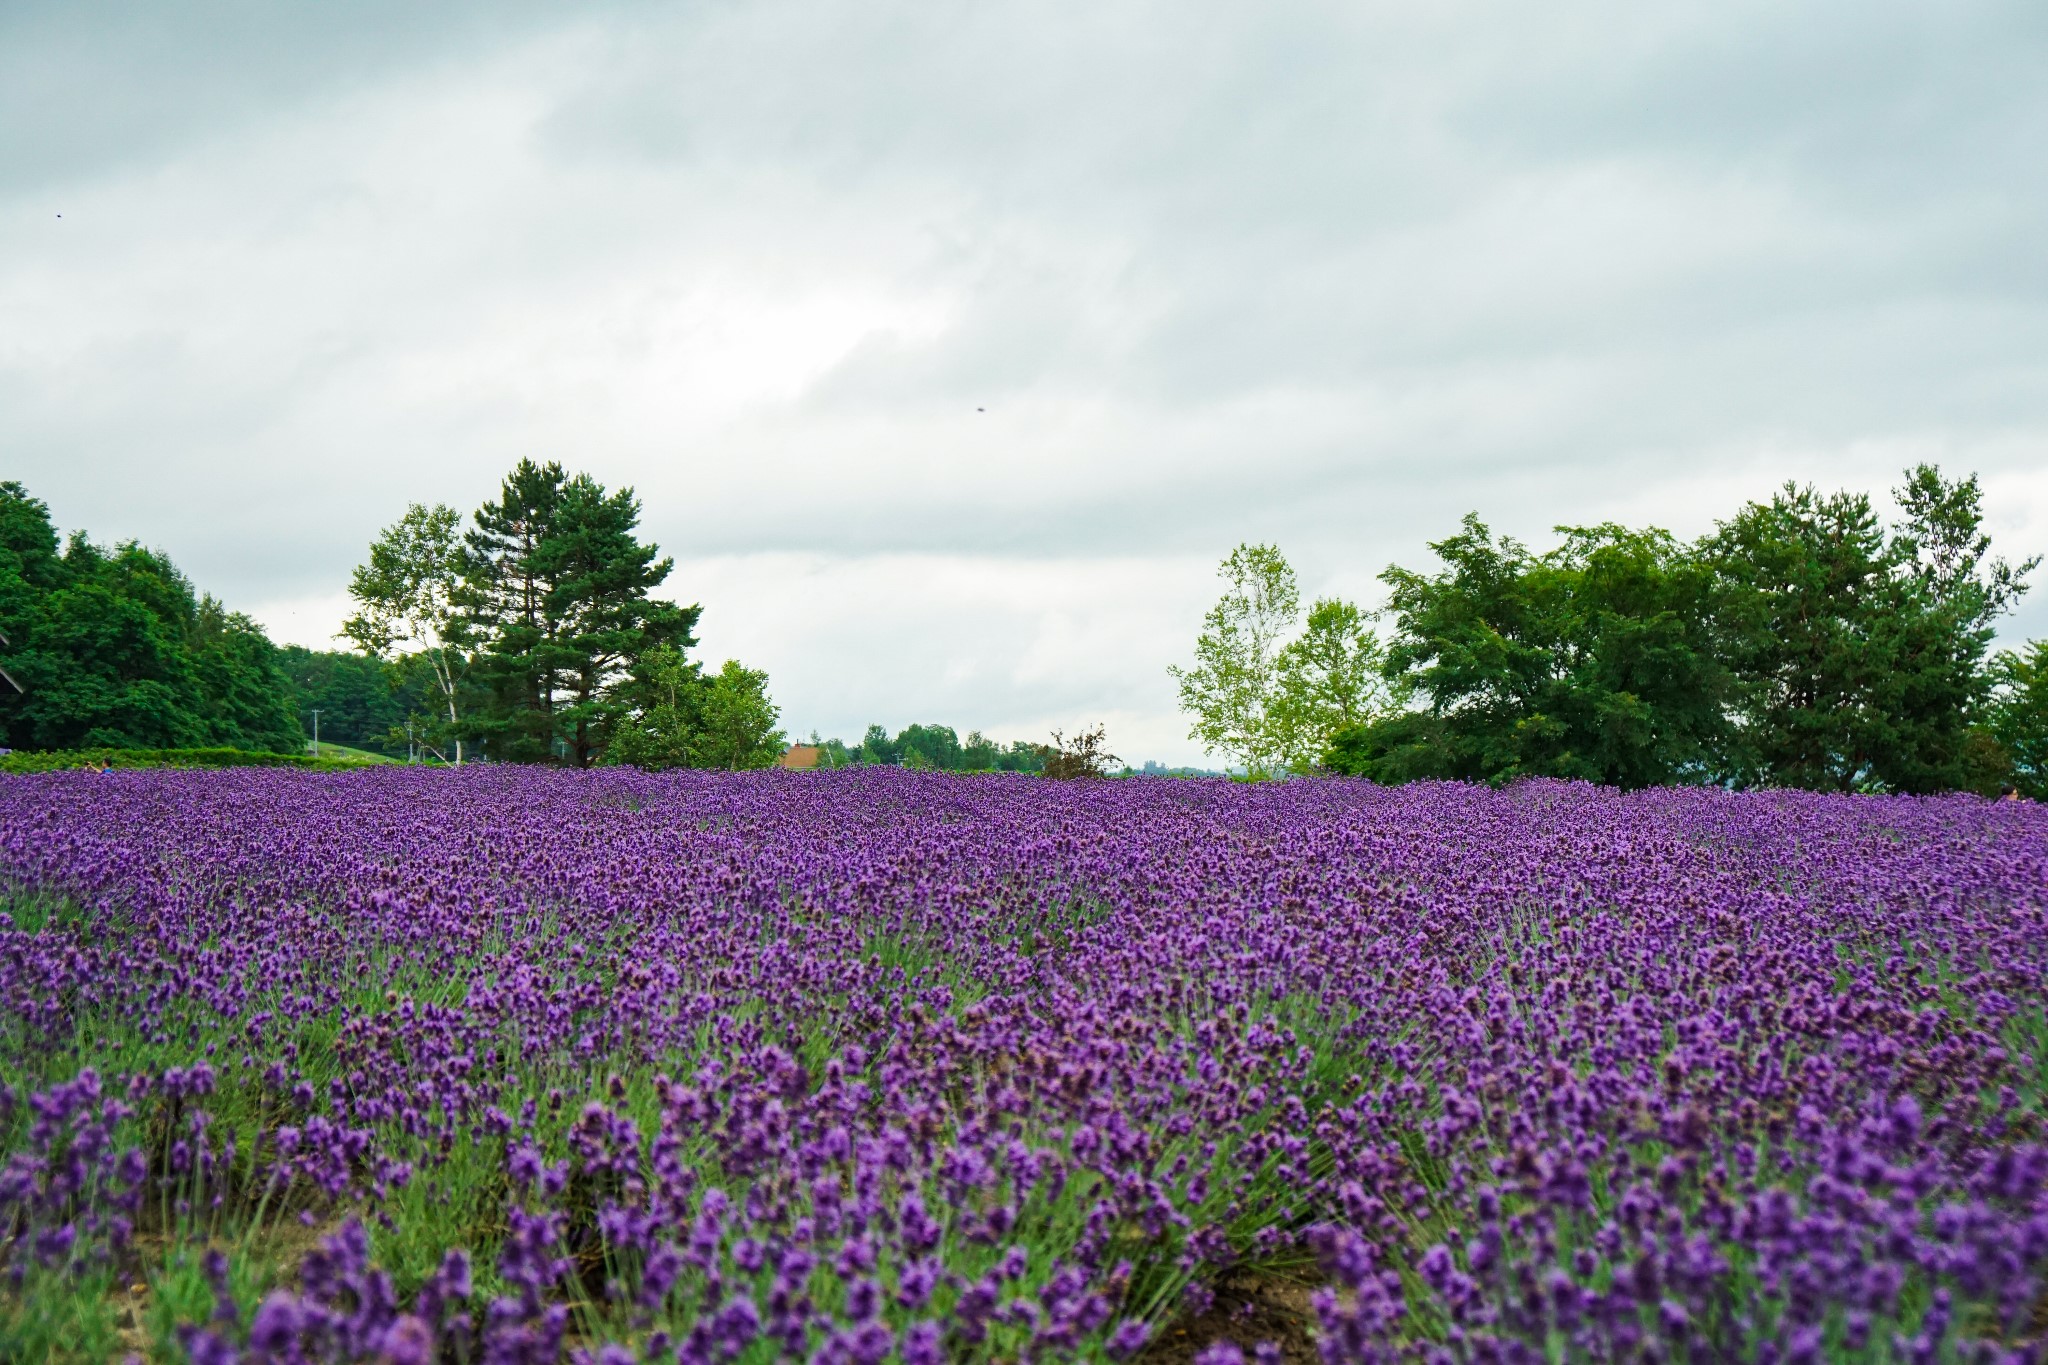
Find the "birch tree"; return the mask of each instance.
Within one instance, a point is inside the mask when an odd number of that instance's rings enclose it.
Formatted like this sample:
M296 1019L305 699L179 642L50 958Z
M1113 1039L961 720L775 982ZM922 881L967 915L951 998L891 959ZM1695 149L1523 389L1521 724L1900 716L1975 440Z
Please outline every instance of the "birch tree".
M358 609L344 622L342 634L372 656L386 660L417 658L430 670L453 742L454 760L459 766L464 757L458 729L458 689L468 663L456 599L461 578L460 515L447 505L426 506L414 503L399 521L384 529L370 547L368 562L355 568L349 589Z
M1189 736L1211 752L1239 761L1253 777L1271 776L1284 758L1283 734L1275 711L1281 649L1297 618L1300 596L1294 572L1279 549L1269 544L1241 544L1223 561L1218 571L1227 586L1224 594L1205 616L1192 667L1168 669L1178 685L1180 707L1193 718Z

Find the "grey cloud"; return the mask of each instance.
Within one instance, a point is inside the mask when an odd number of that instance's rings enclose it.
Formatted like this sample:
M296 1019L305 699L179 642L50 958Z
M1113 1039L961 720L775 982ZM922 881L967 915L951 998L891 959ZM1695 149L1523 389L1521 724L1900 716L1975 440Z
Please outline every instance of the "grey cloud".
M2012 165L2038 133L2043 112L2036 87L2048 48L2048 17L2035 5L1988 0L1937 6L1869 5L1835 1L1810 5L1630 6L1609 9L1606 41L1588 44L1584 28L1562 27L1547 43L1539 33L1491 90L1460 113L1462 129L1519 161L1598 155L1643 156L1758 172L1796 172L1805 190L1890 214L1901 208L1900 193L1969 186L1992 164Z
M523 0L463 0L427 6L384 0L358 0L346 5L276 5L242 0L189 0L185 4L14 4L0 10L0 185L31 189L150 167L203 139L375 82L397 67L459 55L466 49L507 41L556 8Z
M557 457L641 490L650 529L689 565L799 552L858 567L886 556L958 557L1024 574L1117 551L1103 591L1165 606L1130 563L1206 564L1240 538L1277 539L1325 581L1361 585L1472 510L1534 541L1554 522L1624 514L1689 532L1787 477L1883 489L1909 457L1985 471L2014 554L2048 540L2048 185L2035 164L2048 133L2048 16L2036 5L1372 5L767 3L684 6L10 8L0 19L0 452L71 523L162 542L229 600L310 601L336 591L368 536L415 498L474 506L518 456ZM945 704L1020 715L1059 690L1013 649L958 644L955 604L917 599L876 697L926 683ZM1163 714L1161 637L1134 615L1114 617L1145 658L1068 675L1133 716ZM1060 609L986 605L1007 638L1082 651L1057 622L1092 609L1083 595ZM848 672L793 651L775 665L818 698ZM770 652L801 610L766 594L748 650ZM678 591L734 614L678 571Z

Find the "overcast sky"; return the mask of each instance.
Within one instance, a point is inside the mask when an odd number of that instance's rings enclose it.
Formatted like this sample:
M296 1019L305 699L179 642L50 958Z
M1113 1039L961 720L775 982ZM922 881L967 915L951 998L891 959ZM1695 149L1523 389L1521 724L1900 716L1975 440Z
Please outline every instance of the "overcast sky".
M1373 598L1389 561L1417 565L1466 510L1540 547L1559 521L1647 520L1690 535L1787 478L1882 491L1914 460L1982 474L1999 547L2013 557L2048 549L2048 5L2016 3L1296 4L816 1L697 4L15 4L0 7L0 471L46 499L61 527L154 544L281 640L326 646L367 541L415 500L475 508L518 457L551 458L640 492L647 532L675 557L674 596L703 603L702 656L765 666L794 733L938 721L1011 739L1103 720L1124 757L1196 760L1164 669L1188 653L1221 556L1240 540L1277 541L1311 593ZM2006 634L2048 634L2048 584Z

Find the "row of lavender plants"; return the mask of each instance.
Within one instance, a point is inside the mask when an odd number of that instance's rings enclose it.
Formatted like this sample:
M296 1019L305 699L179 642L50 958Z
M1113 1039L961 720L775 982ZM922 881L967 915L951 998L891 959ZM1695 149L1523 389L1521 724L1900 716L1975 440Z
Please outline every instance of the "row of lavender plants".
M2043 989L2048 963L2048 819L2035 807L1979 801L1677 791L1141 781L1077 784L876 771L720 775L382 769L355 774L133 772L0 778L0 1356L10 1360L186 1356L200 1362L941 1362L1186 1357L1187 1323L1208 1323L1203 1365L1319 1353L1325 1361L2043 1359L2048 1234ZM1220 1285L1302 1285L1302 1332L1260 1341L1211 1306Z

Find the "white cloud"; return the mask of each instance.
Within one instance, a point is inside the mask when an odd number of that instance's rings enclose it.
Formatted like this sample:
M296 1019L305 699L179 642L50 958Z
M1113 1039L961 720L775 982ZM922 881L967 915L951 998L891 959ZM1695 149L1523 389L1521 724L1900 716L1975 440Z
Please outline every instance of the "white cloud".
M1416 563L1465 510L1537 544L1557 521L1652 520L1687 534L1786 478L1883 490L1911 458L1982 471L2007 553L2048 547L2047 189L2033 164L2048 125L2044 24L2014 6L1504 6L921 5L795 0L725 7L474 7L330 20L141 10L124 26L71 7L14 7L0 40L0 451L65 524L163 545L206 587L308 644L340 619L338 589L370 536L414 499L474 507L519 456L554 458L639 490L682 597L706 603L705 644L768 666L793 724L833 731L919 719L1023 733L1104 718L1127 756L1190 758L1165 679L1214 587L1209 568L1237 540L1278 540L1319 589L1372 597L1388 560ZM2012 623L2013 633L2048 631L2047 597Z

